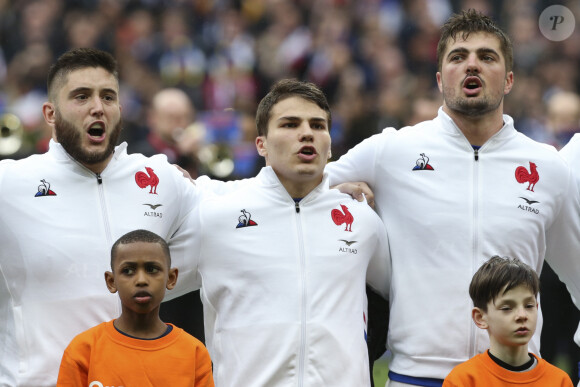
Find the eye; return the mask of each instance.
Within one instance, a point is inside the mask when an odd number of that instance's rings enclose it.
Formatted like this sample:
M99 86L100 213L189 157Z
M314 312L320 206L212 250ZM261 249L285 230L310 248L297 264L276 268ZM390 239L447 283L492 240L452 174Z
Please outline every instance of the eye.
M135 272L134 268L130 267L124 267L123 269L122 267L121 273L125 275L133 275Z
M159 273L161 270L161 268L155 265L148 265L146 268L147 273L154 274Z
M112 95L105 95L103 98L105 101L112 102L116 101L116 96Z
M83 101L89 98L84 94L79 94L75 96L75 99L81 101Z
M493 56L489 55L484 55L482 59L487 62L495 61L495 58Z
M323 130L326 130L326 125L325 125L321 123L315 123L311 124L311 126L313 129Z

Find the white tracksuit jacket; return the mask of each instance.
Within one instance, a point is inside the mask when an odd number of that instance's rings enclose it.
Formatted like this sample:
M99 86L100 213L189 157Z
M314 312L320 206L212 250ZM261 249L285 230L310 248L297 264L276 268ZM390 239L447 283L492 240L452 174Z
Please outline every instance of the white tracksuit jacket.
M49 152L17 161L7 160L0 162L0 386L55 386L62 352L73 337L86 329L120 315L119 295L109 293L104 282L104 272L110 269L110 249L114 241L125 233L138 228L148 229L167 239L171 247L174 266L180 267L183 262L183 254L192 237L181 224L196 202L196 189L176 168L167 163L165 156L145 157L141 155L126 155L126 143L118 146L111 161L98 178L94 173L71 159L59 143L51 142ZM146 167L152 168L158 179L156 189L150 185L140 188L135 179L144 184L153 181Z
M390 267L388 243L384 226L376 213L364 202L357 202L348 195L329 189L326 179L296 205L282 185L271 167L264 167L257 177L245 180L232 193L202 200L197 215L192 218L198 231L194 256L201 284L204 308L206 343L214 364L214 379L217 387L345 386L368 386L370 380L367 348L365 340L366 316L365 276L369 267L369 283L383 295L388 296ZM346 212L351 212L352 222L342 222Z
M476 327L471 318L472 304L468 294L468 287L474 273L484 261L494 255L518 257L540 273L545 257L576 300L580 300L580 217L577 188L566 163L552 147L535 142L515 130L512 118L504 114L504 127L490 139L476 152L448 115L440 109L437 118L398 131L390 128L361 142L336 162L327 166L331 184L347 181L367 181L374 191L377 210L388 230L392 261L388 345L393 355L389 369L396 373L418 377L444 378L454 366L485 350L489 344L487 332ZM539 317L536 334L530 343L531 350L537 354L542 323ZM531 163L535 164L537 175L532 170Z
M560 153L562 156L568 163L571 169L573 175L576 181L580 192L580 134L576 133L570 140L560 151ZM576 332L574 337L576 344L580 346L580 323L579 327Z

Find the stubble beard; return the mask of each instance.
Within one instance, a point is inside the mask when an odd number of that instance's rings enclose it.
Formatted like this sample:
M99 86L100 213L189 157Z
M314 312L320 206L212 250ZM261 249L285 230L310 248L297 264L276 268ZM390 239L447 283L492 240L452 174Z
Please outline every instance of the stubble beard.
M107 159L113 152L121 131L122 125L121 118L114 128L107 136L108 143L106 149L102 151L85 151L82 146L81 132L77 130L73 124L63 118L57 112L55 120L55 129L57 140L63 147L68 154L83 165L91 165L99 163Z
M489 96L475 97L468 97L456 96L451 88L445 88L444 91L443 96L446 106L451 110L458 114L470 117L474 117L481 116L498 109L503 100L503 95L498 96L497 98L492 100Z

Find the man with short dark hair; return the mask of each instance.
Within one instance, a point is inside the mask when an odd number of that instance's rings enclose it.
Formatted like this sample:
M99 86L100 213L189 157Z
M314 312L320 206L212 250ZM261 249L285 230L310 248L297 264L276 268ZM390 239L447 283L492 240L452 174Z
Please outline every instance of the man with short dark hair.
M338 161L327 166L332 184L348 181L366 181L374 191L376 207L389 232L393 270L388 346L393 356L389 364L389 386L438 386L454 366L485 350L489 344L488 336L472 324L470 317L471 303L466 291L473 274L488 257L497 254L518 257L540 273L545 258L567 286L575 301L580 302L580 267L577 256L580 246L580 209L576 185L566 164L554 148L535 142L516 131L512 118L503 113L503 100L513 87L512 48L508 37L490 18L470 9L453 16L443 26L438 49L439 70L435 76L444 101L435 119L397 130L389 128L354 147ZM540 317L536 334L530 343L530 351L539 354Z
M101 322L110 320L120 314L119 298L105 291L102 282L102 274L109 266L108 258L111 245L117 238L131 230L143 228L154 232L168 241L176 266L182 266L184 253L192 233L181 225L197 201L196 187L188 181L162 156L147 158L141 155L127 155L125 143L115 147L122 126L116 61L109 53L89 48L78 48L63 54L51 68L48 78L48 101L43 106L44 119L52 127L53 135L48 152L17 161L5 160L0 162L0 291L0 386L40 387L56 385L59 362L66 346L75 335Z

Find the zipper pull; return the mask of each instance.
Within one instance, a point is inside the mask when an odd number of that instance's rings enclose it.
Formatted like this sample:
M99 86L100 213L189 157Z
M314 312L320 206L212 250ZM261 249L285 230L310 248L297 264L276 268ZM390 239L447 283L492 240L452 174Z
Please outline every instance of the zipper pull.
M295 207L296 213L299 213L300 211L299 203L297 202L295 202Z
M101 173L97 173L96 175L98 183L98 184L102 184L102 178L100 174Z
M478 161L479 156L478 155L478 149L474 149L474 157L475 161Z

